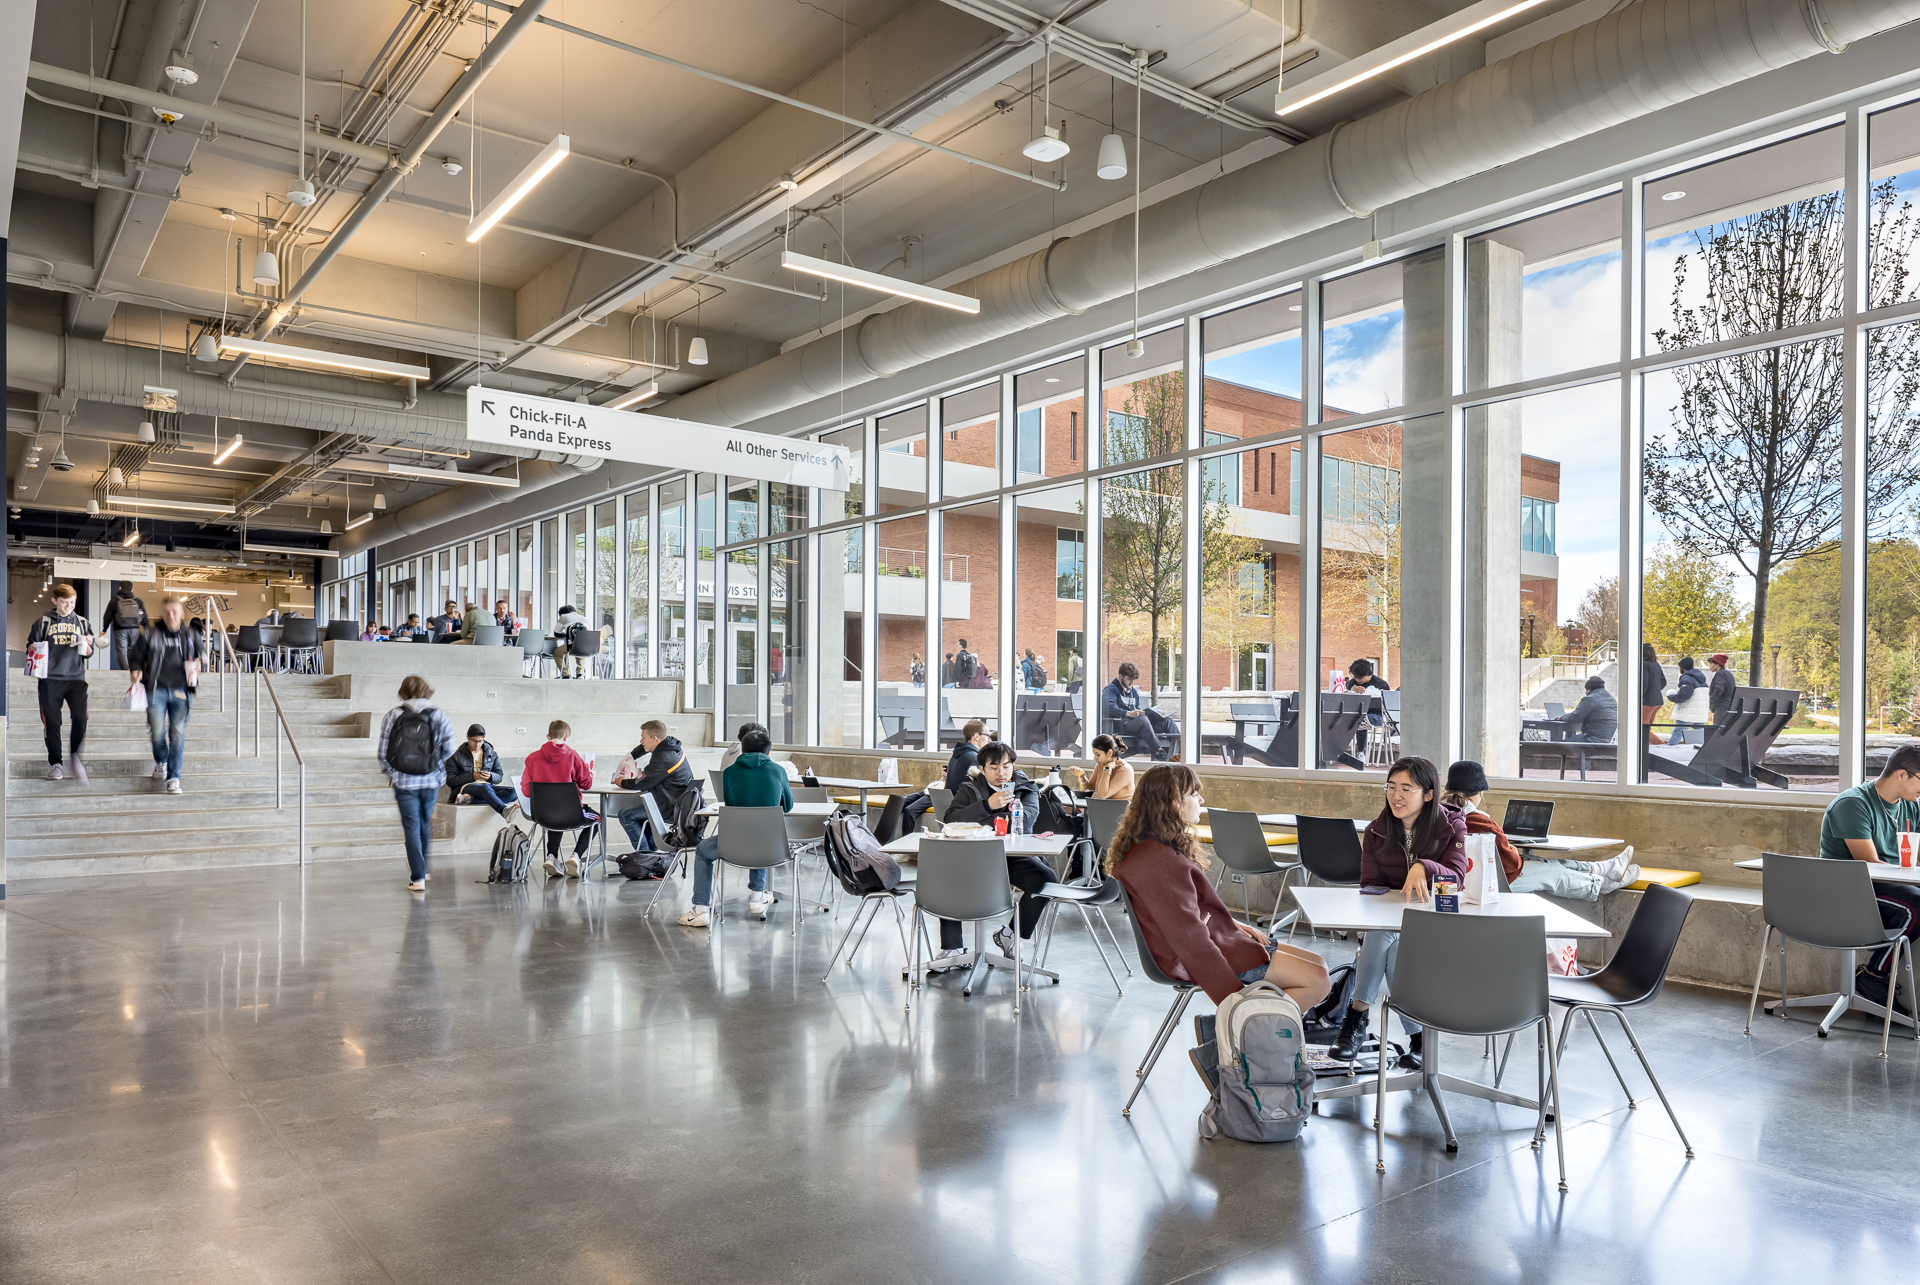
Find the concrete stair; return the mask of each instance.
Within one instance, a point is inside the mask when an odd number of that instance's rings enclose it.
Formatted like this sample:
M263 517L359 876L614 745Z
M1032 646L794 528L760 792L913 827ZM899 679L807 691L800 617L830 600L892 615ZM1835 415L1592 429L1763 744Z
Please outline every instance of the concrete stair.
M261 686L259 755L255 757L255 679L228 679L224 712L215 676L205 677L188 725L182 796L167 795L154 779L145 715L119 708L128 684L125 673L89 671L89 730L83 753L90 781L48 781L36 682L10 673L6 798L7 883L95 874L289 863L297 859L299 772L292 753L281 743L281 807L276 810L274 751L279 724ZM400 870L403 839L387 780L374 761L374 734L393 699L391 674L274 675L271 682L306 761L308 861L382 859ZM705 764L708 715L678 713L679 684L668 682L571 682L465 675L435 677L436 699L462 733L469 721L484 720L509 772L518 772L552 716L576 724L575 746L594 756L602 778L637 739L640 721L661 716ZM490 811L441 806L435 828L439 842L462 848L453 813L460 812L467 843L491 841ZM242 751L235 755L236 722Z

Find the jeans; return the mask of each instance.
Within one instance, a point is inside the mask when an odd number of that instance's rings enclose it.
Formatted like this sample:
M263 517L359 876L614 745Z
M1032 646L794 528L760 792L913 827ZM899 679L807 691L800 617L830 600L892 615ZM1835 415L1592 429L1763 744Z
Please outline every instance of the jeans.
M574 856L583 857L594 835L600 819L597 814L583 807L580 827L574 850ZM564 832L560 830L548 830L546 840L546 851L548 860L552 860L557 856Z
M472 782L460 787L455 803L479 802L488 806L504 817L507 806L517 801L517 794L513 787L503 783L497 784L489 782Z
M130 670L130 650L139 633L138 628L121 628L116 626L112 629L110 637L111 655L111 668L115 670Z
M710 906L714 863L719 860L718 836L708 836L699 842L695 853L692 904L698 906ZM753 892L766 892L769 886L769 868L755 868L749 872L749 890Z
M419 789L395 789L394 793L402 824L411 881L423 880L427 872L432 815L437 801L438 787L427 787Z
M70 753L77 759L86 734L88 717L88 682L83 679L40 679L37 684L48 762L55 765L62 764L61 739L62 705L71 714Z
M565 644L557 644L554 650L553 657L559 677L585 677L587 658L574 655L571 649Z
M620 810L616 815L635 852L649 852L654 850L648 824L648 815L643 806Z
M1169 754L1179 749L1180 732L1168 716L1150 708L1143 708L1141 718L1122 717L1115 721L1114 730L1127 742L1129 749L1145 752L1154 760L1164 760Z
M1597 901L1603 881L1594 864L1580 861L1524 858L1522 872L1509 883L1511 891L1517 893L1539 893L1586 901Z
M1024 893L1018 903L1017 920L1019 935L1024 941L1032 937L1039 919L1048 905L1048 899L1037 895L1046 884L1054 881L1053 869L1046 863L1034 857L1023 854L1012 854L1007 857L1009 883ZM941 950L958 949L963 946L963 926L959 920L940 919Z
M1873 886L1877 904L1885 927L1890 930L1897 930L1911 942L1920 936L1920 889L1912 885L1876 881ZM1869 964L1870 971L1885 977L1891 968L1892 947L1887 947L1875 953Z
M165 766L167 780L178 780L181 774L186 724L191 711L192 694L183 689L155 689L150 694L146 714L154 763Z
M1250 985L1265 979L1272 963L1272 956L1271 951L1267 962L1239 974L1238 978L1243 985Z
M1367 932L1355 962L1353 999L1371 1006L1375 1003L1383 981L1390 984L1394 970L1400 933ZM1403 1015L1402 1024L1409 1035L1420 1033L1422 1028L1417 1024L1406 1020Z

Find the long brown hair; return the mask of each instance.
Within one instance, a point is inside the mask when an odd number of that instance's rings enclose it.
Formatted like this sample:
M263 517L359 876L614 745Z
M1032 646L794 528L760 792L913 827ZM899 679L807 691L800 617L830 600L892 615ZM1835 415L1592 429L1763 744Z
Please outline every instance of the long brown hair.
M1106 852L1103 867L1109 875L1137 842L1158 841L1172 848L1204 870L1208 865L1193 834L1180 814L1180 805L1186 796L1200 792L1200 780L1191 767L1181 764L1155 764L1139 779L1127 809Z

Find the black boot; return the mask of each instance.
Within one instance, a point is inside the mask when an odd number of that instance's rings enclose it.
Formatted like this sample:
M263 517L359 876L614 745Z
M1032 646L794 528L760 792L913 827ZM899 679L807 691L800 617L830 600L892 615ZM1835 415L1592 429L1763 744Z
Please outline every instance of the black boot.
M1423 1061L1423 1032L1415 1032L1410 1035L1408 1050L1398 1059L1398 1067L1403 1070L1418 1071L1422 1069Z
M1351 1063L1356 1059L1367 1038L1369 1023L1369 1011L1350 1004L1337 1037L1329 1051L1329 1056L1337 1061Z

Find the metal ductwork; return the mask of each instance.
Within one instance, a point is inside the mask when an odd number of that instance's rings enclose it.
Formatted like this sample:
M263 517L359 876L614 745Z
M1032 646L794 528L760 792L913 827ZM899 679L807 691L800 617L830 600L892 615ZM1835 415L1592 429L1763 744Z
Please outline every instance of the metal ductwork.
M328 547L345 556L470 515L534 491L589 474L599 468L604 461L598 456L545 456L519 468L519 489L503 489L480 484L469 484L453 488L396 511L334 539Z
M1641 0L1591 23L1148 208L1140 216L1140 285L1155 285L1191 274L1829 51L1920 18L1920 0ZM736 426L1127 296L1133 285L1132 222L1122 218L949 288L982 300L977 316L914 303L868 318L853 335L832 334L674 400L669 413L678 418Z
M405 391L391 384L310 372L275 369L273 387L243 382L232 388L211 373L193 369L181 354L50 333L16 325L7 326L7 387L56 395L68 389L84 400L128 406L142 405L143 385L158 384L178 389L180 411L328 432L343 432L399 443L433 446L465 446L465 398L454 394L422 393L410 409Z

